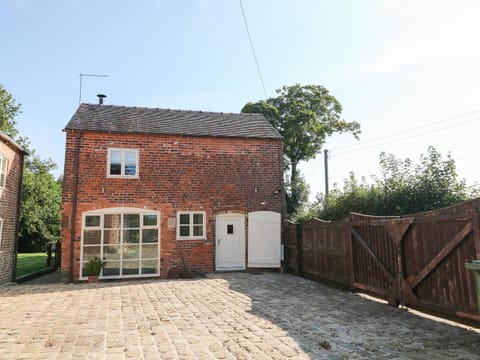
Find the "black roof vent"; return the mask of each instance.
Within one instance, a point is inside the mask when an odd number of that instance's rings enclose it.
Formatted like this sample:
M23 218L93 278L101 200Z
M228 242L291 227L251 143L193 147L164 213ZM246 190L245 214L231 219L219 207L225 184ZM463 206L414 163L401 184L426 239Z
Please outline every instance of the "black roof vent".
M107 96L104 94L97 94L97 96L99 99L99 105L103 105L104 101L104 100Z

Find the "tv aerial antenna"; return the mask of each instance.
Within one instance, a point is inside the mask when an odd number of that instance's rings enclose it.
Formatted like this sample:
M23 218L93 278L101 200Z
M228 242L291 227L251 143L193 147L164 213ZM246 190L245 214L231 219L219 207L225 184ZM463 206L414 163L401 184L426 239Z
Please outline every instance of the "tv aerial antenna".
M79 76L80 80L79 87L79 105L81 104L82 98L82 81L83 77L109 77L109 75L101 74L86 74L80 73Z

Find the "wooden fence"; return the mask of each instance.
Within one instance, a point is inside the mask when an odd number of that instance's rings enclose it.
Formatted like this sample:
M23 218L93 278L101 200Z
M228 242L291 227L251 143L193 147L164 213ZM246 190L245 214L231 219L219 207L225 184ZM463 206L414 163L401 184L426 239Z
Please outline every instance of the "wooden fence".
M286 265L291 272L302 276L336 283L348 288L364 291L387 300L392 305L404 305L446 315L480 322L480 314L473 274L466 268L464 264L480 258L480 198L453 207L402 217L379 217L357 214L352 214L348 220L337 222L327 222L319 220L313 220L300 225L291 223L286 227L285 241Z

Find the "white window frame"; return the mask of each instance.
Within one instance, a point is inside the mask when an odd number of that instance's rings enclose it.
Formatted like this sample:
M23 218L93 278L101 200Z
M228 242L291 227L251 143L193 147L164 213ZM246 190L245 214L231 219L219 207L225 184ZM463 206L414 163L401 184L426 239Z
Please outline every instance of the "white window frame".
M4 221L1 217L0 219L0 253L1 251L2 245L3 233L3 229Z
M139 150L132 148L108 148L107 161L107 178L139 178ZM131 175L125 174L125 164L126 162L125 157L125 153L128 151L136 153L136 171L135 175ZM110 174L111 158L111 151L121 151L121 174Z
M121 223L119 228L120 230L120 239L119 248L121 252L119 261L120 271L120 275L103 275L103 270L100 279L115 279L130 278L155 277L160 275L160 250L161 228L161 221L160 212L154 210L122 207L120 208L109 208L83 212L82 217L81 253L80 260L80 280L85 280L88 278L82 274L83 270L83 259L84 247L95 246L100 246L100 257L103 258L104 246L110 246L104 244L104 215L120 215ZM123 268L123 247L125 244L123 240L124 234L123 215L127 214L140 214L140 223L139 230L141 234L143 229L158 229L158 240L156 243L158 247L157 256L156 258L142 258L142 244L151 244L139 242L139 265L143 259L145 261L156 260L157 262L157 273L151 273L141 274L141 267L139 270L139 274L122 274ZM101 230L101 235L100 244L96 245L84 245L84 232L86 229L91 230ZM144 225L143 215L157 215L157 225ZM90 216L100 216L100 224L97 226L86 226L86 218Z
M6 181L8 169L8 160L5 156L1 155L0 156L0 188L5 188L6 186Z
M176 235L177 240L206 240L206 211L177 211L176 226ZM201 213L203 221L202 225L203 229L203 234L200 236L194 236L193 227L194 229L193 219L193 215ZM180 236L180 216L185 214L189 214L189 236ZM186 226L183 223L182 226Z

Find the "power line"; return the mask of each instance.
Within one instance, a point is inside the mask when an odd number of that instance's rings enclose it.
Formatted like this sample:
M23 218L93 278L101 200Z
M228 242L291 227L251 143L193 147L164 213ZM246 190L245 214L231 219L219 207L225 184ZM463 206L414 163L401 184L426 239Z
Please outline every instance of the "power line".
M246 29L250 45L253 55L257 69L258 73L264 93L266 99L268 97L266 89L262 75L258 61L251 36L245 14L242 2L242 0L239 0L240 5L244 22Z
M354 152L363 151L380 146L389 144L403 141L408 140L412 138L421 136L432 133L459 126L461 126L478 121L480 121L480 118L476 118L465 121L453 124L449 126L441 127L443 128L434 129L417 134L414 134L408 137L405 137L398 139L373 145L358 149L355 149L331 155L329 156L334 157L340 156Z
M452 116L442 120L433 122L420 126L385 135L380 137L364 140L359 143L342 146L335 148L331 149L331 151L339 150L353 147L362 146L367 143L369 143L388 138L397 136L403 134L412 132L417 130L426 128L435 125L447 122L456 119L471 115L480 112L480 110L475 110L470 112L460 114ZM431 130L434 131L436 130ZM383 144L378 144L381 145Z

